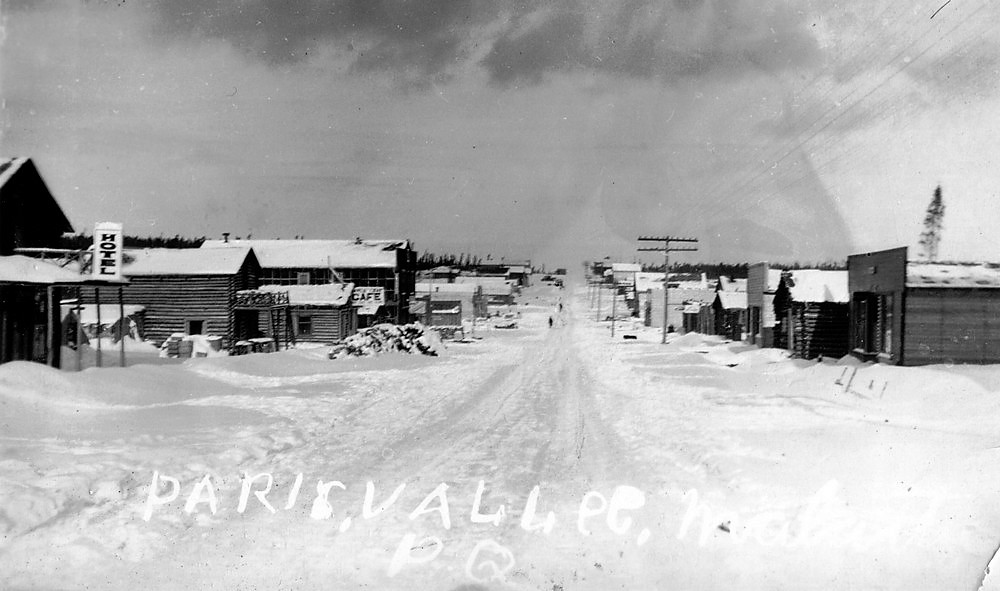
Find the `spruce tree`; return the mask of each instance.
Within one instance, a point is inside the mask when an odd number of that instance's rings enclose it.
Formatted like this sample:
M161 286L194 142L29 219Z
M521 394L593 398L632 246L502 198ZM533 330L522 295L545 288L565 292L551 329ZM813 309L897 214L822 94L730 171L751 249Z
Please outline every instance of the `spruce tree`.
M924 256L927 260L932 261L936 260L938 255L938 251L943 225L943 216L945 211L945 207L943 203L941 186L939 185L935 190L924 219L924 230L921 235L919 243L922 247Z

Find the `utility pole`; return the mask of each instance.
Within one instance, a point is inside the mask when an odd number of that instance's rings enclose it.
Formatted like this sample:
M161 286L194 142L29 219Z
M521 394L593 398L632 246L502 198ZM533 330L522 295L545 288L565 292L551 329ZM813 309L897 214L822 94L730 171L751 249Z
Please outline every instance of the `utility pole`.
M615 327L616 310L617 294L618 289L617 285L613 281L612 286L612 305L611 328L611 338L614 339Z
M603 289L601 283L596 283L597 293L597 302L596 321L600 323L601 303L601 296Z
M673 242L680 243L696 243L699 241L695 238L681 238L669 236L661 236L657 237L647 236L639 236L636 240L647 242L663 242L663 247L638 248L637 251L649 251L664 252L664 317L662 331L661 344L665 344L667 331L669 304L669 252L676 252L697 251L696 247L673 248L669 245Z

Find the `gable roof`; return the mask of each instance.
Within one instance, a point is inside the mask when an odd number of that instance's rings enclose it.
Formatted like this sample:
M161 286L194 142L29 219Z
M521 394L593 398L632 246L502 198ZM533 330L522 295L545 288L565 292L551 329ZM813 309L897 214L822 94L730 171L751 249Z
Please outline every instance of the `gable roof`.
M245 247L239 248L215 249L187 248L183 249L155 248L125 250L126 258L133 259L123 265L122 275L128 276L183 275L233 275L239 272L249 257L255 257L252 249Z
M850 299L848 284L848 271L808 269L786 271L782 276L782 282L788 290L792 299L797 302L821 303L825 302L836 303L848 303Z
M722 307L723 308L728 310L737 309L745 309L748 305L747 293L744 291L716 291L716 297Z
M43 224L55 228L59 233L72 232L73 228L65 214L52 195L31 159L26 157L0 157L0 207L11 193L18 194L17 190L11 191L9 185L16 185L12 180L19 176L26 175L24 181L33 185L32 204L36 211L45 218ZM30 246L46 246L44 245L26 245Z
M201 249L249 248L253 249L262 267L269 268L370 268L395 268L397 263L396 249L409 247L409 240L290 240L252 239L250 240L207 240L202 244Z
M642 271L641 265L634 263L612 263L611 268L613 272L618 273L638 273Z

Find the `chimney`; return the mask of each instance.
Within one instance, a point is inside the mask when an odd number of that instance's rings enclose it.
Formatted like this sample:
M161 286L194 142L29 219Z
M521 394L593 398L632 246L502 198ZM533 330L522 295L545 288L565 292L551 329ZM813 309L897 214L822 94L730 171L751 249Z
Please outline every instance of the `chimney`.
M230 234L229 232L225 232L223 233L222 234L224 243L229 243L229 238Z

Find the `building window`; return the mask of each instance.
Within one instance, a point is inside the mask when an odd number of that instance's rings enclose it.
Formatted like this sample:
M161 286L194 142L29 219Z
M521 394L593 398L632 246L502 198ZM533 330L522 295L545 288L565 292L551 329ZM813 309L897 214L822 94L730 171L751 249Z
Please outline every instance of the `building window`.
M200 335L204 333L204 320L186 320L186 331L188 335Z
M296 281L298 285L306 285L310 284L310 274L307 270L306 272L298 272L296 277Z
M311 316L297 316L296 335L312 335L312 320Z

